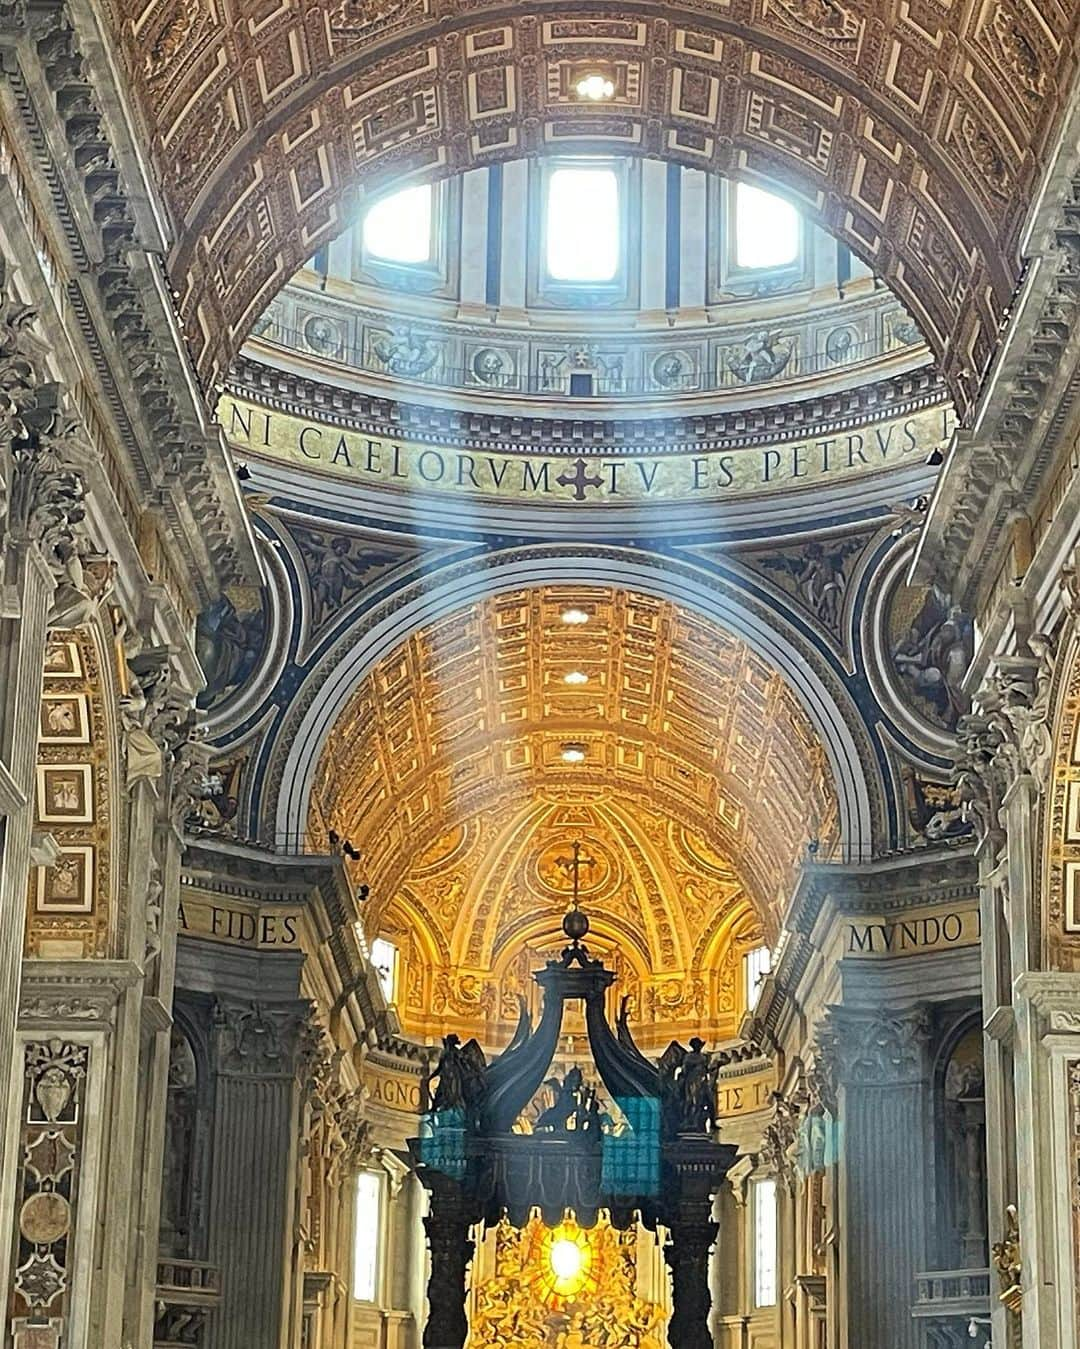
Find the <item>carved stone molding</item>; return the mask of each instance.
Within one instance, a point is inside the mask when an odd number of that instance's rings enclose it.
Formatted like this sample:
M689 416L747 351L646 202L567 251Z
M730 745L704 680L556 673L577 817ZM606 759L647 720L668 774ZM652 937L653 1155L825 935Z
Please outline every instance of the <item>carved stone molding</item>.
M776 1091L772 1097L773 1113L764 1130L760 1156L763 1163L776 1172L777 1176L793 1191L797 1181L797 1152L800 1135L800 1110L798 1104Z
M85 337L88 352L117 415L117 425L145 490L156 475L163 484L153 503L173 528L194 591L207 603L222 584L257 581L258 571L246 524L216 432L201 425L202 411L176 374L177 362L184 360L161 266L140 246L131 189L119 166L123 150L113 142L118 129L102 116L105 79L92 63L96 53L84 52L66 0L46 0L29 12L21 5L9 14L8 31L23 38L5 73L53 196L53 205L78 270L66 283L66 300Z
M978 847L988 846L992 862L996 859L1004 842L1004 832L1000 816L1007 783L1006 776L998 757L1000 749L1009 742L1000 719L992 719L976 711L961 716L957 728L957 749L953 766L963 818L973 826Z
M1002 798L1022 777L1029 777L1041 794L1047 788L1053 755L1053 741L1050 728L1052 689L1057 643L1054 637L1037 631L1027 636L1026 653L998 657L990 674L974 698L977 712L966 721L961 739L964 752L971 754L976 773L994 771Z
M80 468L86 456L75 453L75 424L64 412L60 388L48 379L45 361L46 349L32 331L37 311L14 298L7 283L7 263L0 257L0 513L0 537L9 534L17 540L38 544L57 581L79 563L78 525L84 517L85 484Z
M50 961L35 959L24 963L20 997L20 1023L27 1026L48 1025L63 1026L106 1027L111 1025L115 1008L126 990L141 979L141 971L132 962L106 960Z

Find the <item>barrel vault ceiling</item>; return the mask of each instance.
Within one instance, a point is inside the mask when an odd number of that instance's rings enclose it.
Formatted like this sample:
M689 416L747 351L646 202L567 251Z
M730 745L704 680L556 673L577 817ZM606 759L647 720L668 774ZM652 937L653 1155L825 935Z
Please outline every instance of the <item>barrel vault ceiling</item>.
M837 835L837 804L825 757L804 713L783 679L737 638L667 602L610 588L561 586L506 593L453 614L414 635L364 678L321 754L312 797L311 832L318 847L332 828L362 854L356 874L370 885L369 931L408 930L429 972L446 971L442 1000L452 1002L466 978L462 1015L492 973L505 969L524 945L543 947L556 939L571 885L565 861L576 838L591 861L581 872L582 895L599 937L619 947L650 988L661 973L682 982L680 996L722 964L729 941L772 937L810 839L827 854ZM588 618L583 624L563 621L575 609ZM580 762L565 761L567 747L584 755Z

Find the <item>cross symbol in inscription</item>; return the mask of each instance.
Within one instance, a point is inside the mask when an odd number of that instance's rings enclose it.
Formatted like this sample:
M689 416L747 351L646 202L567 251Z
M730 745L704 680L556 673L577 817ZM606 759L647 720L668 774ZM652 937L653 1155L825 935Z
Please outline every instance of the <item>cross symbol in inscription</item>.
M565 471L556 478L556 482L564 486L572 486L574 490L574 499L580 501L586 499L586 487L591 486L599 488L603 485L603 480L600 476L588 475L586 461L579 459L575 464L573 474Z

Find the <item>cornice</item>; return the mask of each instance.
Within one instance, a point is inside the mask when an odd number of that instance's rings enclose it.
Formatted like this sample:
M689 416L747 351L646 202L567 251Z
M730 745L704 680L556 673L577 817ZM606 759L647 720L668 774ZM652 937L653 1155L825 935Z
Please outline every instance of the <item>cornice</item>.
M119 960L23 960L19 1007L20 1024L25 1028L62 1025L101 1028L111 1024L114 1009L127 989L142 981L143 972L134 962Z
M131 148L118 144L125 133L101 109L108 103L112 76L98 55L83 50L68 3L37 0L31 5L7 11L0 26L5 77L74 267L64 289L72 320L71 335L80 337L87 367L98 384L142 496L141 508L161 512L191 591L204 605L230 583L258 584L259 575L250 528L220 432L206 421L158 258L141 250L129 188L116 164L136 162ZM153 191L144 181L134 186L145 196Z
M1013 521L1031 511L1048 469L1061 450L1066 433L1075 421L1080 383L1080 103L1075 97L1027 234L1027 263L970 428L957 433L932 499L913 568L915 577L940 580L956 601L973 613L984 605L994 585Z
M215 894L257 902L307 904L314 893L348 895L348 884L341 859L330 855L311 855L281 854L220 838L187 837L181 868L181 885Z
M322 904L330 931L325 940L338 980L336 1011L354 999L362 1028L373 1035L375 1045L392 1060L421 1061L427 1054L426 1048L394 1033L386 1012L373 1001L370 985L374 977L369 963L361 956L355 930L359 912L342 860L335 856L276 853L225 839L188 838L181 868L181 886L255 902L285 902L309 906L314 902Z
M1014 988L1016 1000L1026 999L1050 1024L1053 1030L1080 1031L1080 975L1060 972L1030 972L1018 976ZM1066 1018L1063 1023L1058 1016L1063 1012Z
M969 842L961 847L910 852L855 865L832 863L810 863L803 868L782 932L777 962L765 985L754 1015L768 1038L776 1039L787 1013L798 1000L797 995L813 958L820 953L820 946L811 938L828 903L839 917L852 914L897 914L957 900L973 900L979 893L979 870Z
M832 434L887 417L896 417L948 402L944 383L930 367L851 390L757 408L684 415L631 417L589 412L585 406L578 416L544 416L532 411L516 415L394 401L264 364L242 354L234 364L228 387L230 393L256 401L271 409L295 415L314 415L327 422L377 435L406 436L420 443L427 439L451 448L545 451L551 454L579 454L584 444L594 452L617 449L624 455L703 452L710 449L731 449Z

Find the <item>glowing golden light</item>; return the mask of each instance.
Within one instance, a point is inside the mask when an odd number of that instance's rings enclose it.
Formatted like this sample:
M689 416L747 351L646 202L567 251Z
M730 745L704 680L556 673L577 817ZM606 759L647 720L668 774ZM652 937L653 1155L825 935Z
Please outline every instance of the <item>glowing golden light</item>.
M589 682L589 677L586 673L576 670L567 673L564 677L563 682L569 685L583 685Z
M561 615L561 619L564 624L575 626L583 625L589 621L589 616L583 609L570 607L562 611Z
M593 1255L588 1234L573 1221L568 1219L546 1233L541 1253L542 1278L550 1296L560 1300L572 1299L583 1289L590 1276Z
M579 98L594 101L604 101L613 97L615 90L614 82L608 77L598 72L593 72L579 79L576 85L576 91Z
M549 1253L549 1260L553 1274L561 1281L574 1279L580 1274L584 1261L583 1252L577 1243L566 1237L552 1243Z

